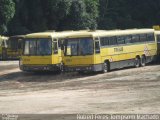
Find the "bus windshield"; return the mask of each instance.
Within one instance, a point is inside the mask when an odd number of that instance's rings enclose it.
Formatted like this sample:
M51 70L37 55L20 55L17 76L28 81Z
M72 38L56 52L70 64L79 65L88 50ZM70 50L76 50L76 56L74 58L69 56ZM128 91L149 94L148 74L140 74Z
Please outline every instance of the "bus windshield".
M12 50L17 50L18 48L18 38L9 38L8 43L8 48Z
M52 46L51 42L52 43L51 39L45 38L43 39L25 39L24 48L24 53L23 51L24 55L38 55L36 56L41 55L51 55L52 53Z
M69 39L65 41L65 55L68 56L81 56L88 55L92 55L94 52L93 45L94 47L93 40L92 38L81 38L79 39Z

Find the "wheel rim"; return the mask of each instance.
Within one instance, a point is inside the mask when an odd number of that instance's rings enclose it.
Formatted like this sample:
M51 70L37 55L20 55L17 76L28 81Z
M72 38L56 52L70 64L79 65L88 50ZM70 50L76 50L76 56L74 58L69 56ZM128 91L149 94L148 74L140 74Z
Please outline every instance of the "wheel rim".
M138 58L136 58L135 62L135 66L138 67L140 66L140 63Z
M103 65L104 68L103 69L104 73L108 72L108 67L107 63L104 63L104 67Z

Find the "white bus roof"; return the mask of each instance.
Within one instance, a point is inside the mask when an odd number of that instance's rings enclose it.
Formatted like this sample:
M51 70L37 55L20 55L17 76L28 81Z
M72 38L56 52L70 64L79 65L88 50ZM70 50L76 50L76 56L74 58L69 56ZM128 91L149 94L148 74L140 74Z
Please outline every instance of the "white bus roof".
M160 33L160 31L155 31L155 34L159 35Z
M54 31L50 32L47 31L47 32L34 33L26 35L25 38L63 38L69 35L75 34L83 32L86 32L88 30L81 30L77 31L69 31L55 32Z
M121 35L119 36L123 35L136 34L150 33L154 33L154 29L129 29L125 30L101 30L91 31L87 31L76 34L77 33L67 36L69 38L85 37L99 37L108 36Z

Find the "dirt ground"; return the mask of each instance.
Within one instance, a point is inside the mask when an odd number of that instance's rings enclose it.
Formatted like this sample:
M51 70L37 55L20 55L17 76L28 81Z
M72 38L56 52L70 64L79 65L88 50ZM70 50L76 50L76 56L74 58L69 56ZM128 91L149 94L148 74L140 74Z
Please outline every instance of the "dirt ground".
M110 73L103 74L99 73L97 74L81 75L77 73L70 73L62 74L58 75L54 73L46 73L42 74L26 73L19 70L17 61L12 61L8 62L0 62L0 113L27 114L64 114L71 114L90 113L94 114L107 113L125 113L134 114L156 113L160 113L160 65L151 65L141 68L129 68L118 70L111 71Z

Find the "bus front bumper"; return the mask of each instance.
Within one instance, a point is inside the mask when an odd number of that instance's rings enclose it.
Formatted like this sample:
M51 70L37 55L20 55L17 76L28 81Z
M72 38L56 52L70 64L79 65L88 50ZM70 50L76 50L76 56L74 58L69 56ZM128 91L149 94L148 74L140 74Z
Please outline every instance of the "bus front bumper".
M103 68L102 64L98 64L94 65L82 66L64 66L64 71L67 72L81 71L85 71L92 72L102 71L103 69Z
M60 65L58 64L54 65L20 65L20 70L25 71L31 72L30 71L32 72L33 71L60 71Z

